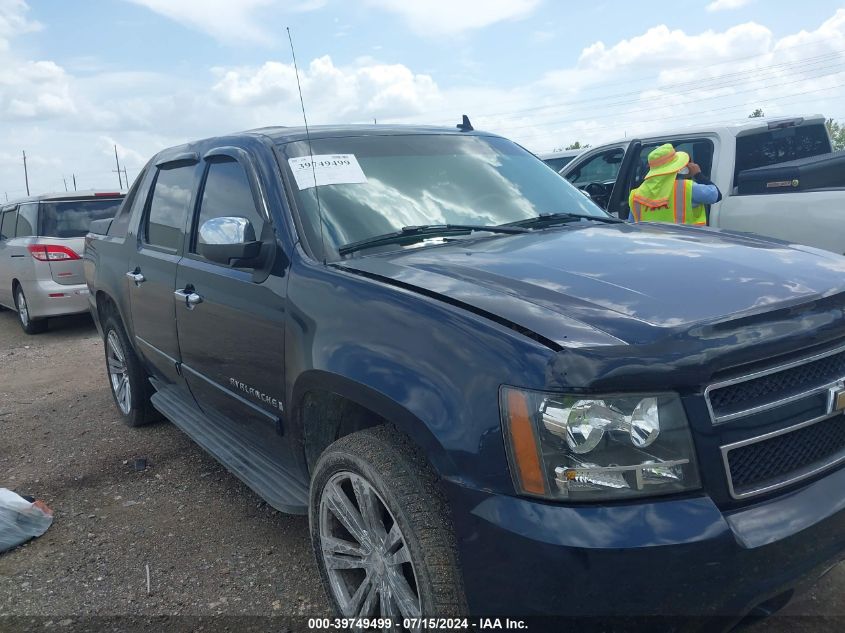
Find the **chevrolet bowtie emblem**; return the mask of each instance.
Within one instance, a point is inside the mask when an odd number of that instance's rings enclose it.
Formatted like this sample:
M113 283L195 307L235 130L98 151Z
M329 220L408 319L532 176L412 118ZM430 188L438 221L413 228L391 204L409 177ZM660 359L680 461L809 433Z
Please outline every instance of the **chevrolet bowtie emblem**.
M839 385L831 388L829 398L829 412L832 413L839 411L845 411L845 385Z

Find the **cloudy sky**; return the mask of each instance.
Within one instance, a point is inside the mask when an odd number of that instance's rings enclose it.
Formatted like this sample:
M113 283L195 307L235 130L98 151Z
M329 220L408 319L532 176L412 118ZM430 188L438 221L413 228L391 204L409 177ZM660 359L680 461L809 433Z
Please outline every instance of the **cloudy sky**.
M737 120L759 106L769 115L819 112L845 121L845 3L841 1L717 0L699 2L515 0L67 0L0 0L0 196L25 194L21 150L27 150L31 191L61 190L74 173L80 187L115 188L114 144L132 179L149 156L161 148L195 138L266 125L299 125L301 118L285 26L292 29L310 123L387 122L455 125L463 112L470 115L476 127L507 135L539 153L577 141L595 143L670 126Z

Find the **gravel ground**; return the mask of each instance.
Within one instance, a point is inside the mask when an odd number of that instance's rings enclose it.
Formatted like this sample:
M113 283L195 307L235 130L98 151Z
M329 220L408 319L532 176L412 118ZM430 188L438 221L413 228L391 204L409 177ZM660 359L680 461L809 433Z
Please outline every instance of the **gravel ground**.
M0 616L40 616L30 619L0 619L0 629L92 629L91 616L135 616L129 620L99 619L97 629L129 630L129 623L140 623L143 630L163 630L165 623L181 622L193 630L262 630L270 620L210 616L326 616L325 598L308 542L307 519L277 513L168 422L133 430L120 423L105 378L102 343L88 316L52 320L48 333L27 338L20 330L12 312L0 312L0 486L43 498L55 511L55 523L44 536L0 556ZM840 565L777 616L753 628L768 631L818 630L832 626L831 620L821 621L817 616L836 616L845 629L845 565ZM135 459L146 458L147 468L136 471ZM295 629L304 627L302 618L289 625ZM146 565L150 571L150 589L147 594Z
M28 338L20 330L12 312L0 313L0 486L42 498L55 510L55 522L45 535L0 557L0 615L40 615L56 617L79 615L325 615L325 598L311 552L306 518L279 513L270 507L171 424L161 423L137 429L127 428L119 419L105 379L102 343L88 315L52 321L48 333ZM140 472L135 469L136 458L147 458L147 468ZM150 571L150 595L146 585L146 565Z

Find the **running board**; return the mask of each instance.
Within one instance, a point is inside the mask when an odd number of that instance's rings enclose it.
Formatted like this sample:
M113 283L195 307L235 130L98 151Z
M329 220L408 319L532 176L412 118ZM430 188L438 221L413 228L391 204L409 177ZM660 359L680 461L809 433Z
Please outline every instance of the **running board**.
M246 484L272 507L284 513L307 515L308 501L308 484L303 478L288 470L275 458L261 447L241 436L231 424L220 416L211 417L202 412L193 401L187 403L179 388L152 381L157 391L151 396L151 403L157 410Z

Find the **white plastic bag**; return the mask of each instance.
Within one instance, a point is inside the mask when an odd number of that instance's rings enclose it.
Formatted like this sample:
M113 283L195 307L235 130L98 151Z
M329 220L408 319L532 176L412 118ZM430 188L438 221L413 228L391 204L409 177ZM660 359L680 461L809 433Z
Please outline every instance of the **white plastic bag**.
M42 534L49 528L53 520L52 512L42 501L30 502L17 494L5 488L0 488L0 552L3 552Z

